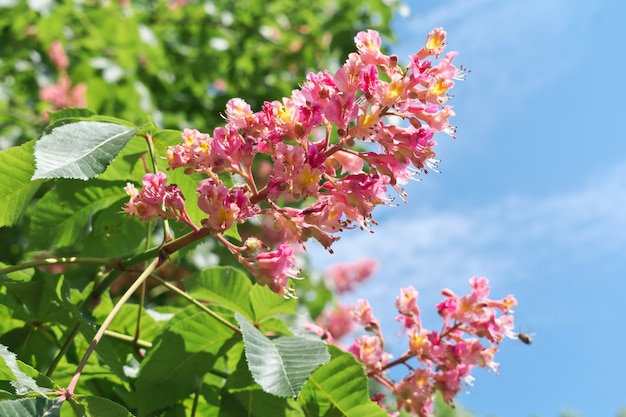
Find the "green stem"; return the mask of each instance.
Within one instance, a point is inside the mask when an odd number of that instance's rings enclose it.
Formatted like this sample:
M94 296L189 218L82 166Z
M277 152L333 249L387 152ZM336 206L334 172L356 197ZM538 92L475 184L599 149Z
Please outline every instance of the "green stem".
M145 281L144 281L141 286L140 291L140 297L138 309L136 326L135 331L134 341L136 342L138 341L140 337L141 327L141 319L143 311L143 308L145 300L146 285Z
M184 291L157 276L153 274L151 277L170 290L176 293L182 297L186 299L223 324L234 331L240 334L242 333L240 329L218 314L204 305Z
M76 324L65 341L63 345L49 366L44 373L46 376L50 377L58 365L60 361L65 355L71 345L73 340L79 332L81 325L80 321L76 323Z
M87 257L83 258L75 257L61 257L57 258L51 257L49 258L27 262L22 264L11 266L0 270L0 275L6 274L26 269L45 266L67 264L92 264L108 266L113 269L121 269L121 260L117 259L101 258L95 258Z
M152 347L152 343L144 340L138 339L135 337L110 330L106 330L104 334L109 337L128 344L132 346L137 346L145 349L149 349Z
M106 276L103 280L96 284L91 293L89 297L85 300L83 304L87 304L88 301L96 299L99 299L106 290L122 275L120 271L113 271Z
M111 323L117 314L132 295L152 273L160 263L160 258L155 258L152 262L122 296L107 316L94 337L77 368L77 369L64 394L66 399L72 397L83 370L86 365L88 360Z
M126 259L113 261L118 271L127 271L140 264L150 259L158 257L160 263L164 262L168 257L180 249L211 234L211 229L203 228L199 230L190 232L177 239L168 242L159 247L152 248L132 257ZM93 290L92 295L97 297L102 295L113 283L120 275L113 273L108 276ZM149 234L146 242L150 241Z
M199 378L197 382L197 388L194 394L194 396L192 408L190 417L194 417L196 416L197 408L201 390L203 383L202 379Z

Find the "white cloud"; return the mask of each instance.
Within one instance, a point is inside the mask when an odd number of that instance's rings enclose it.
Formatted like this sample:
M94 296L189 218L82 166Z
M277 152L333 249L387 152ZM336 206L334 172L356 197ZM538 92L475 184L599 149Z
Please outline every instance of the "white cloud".
M512 283L537 279L536 270L552 271L580 263L602 262L603 257L620 254L626 246L626 163L570 191L540 199L524 196L514 197L466 210L449 209L444 212L411 211L398 208L388 209L387 214L397 210L399 214L381 219L373 234L361 231L353 231L344 235L334 247L335 255L325 255L322 250L311 248L313 264L319 267L342 261L354 261L364 257L373 257L380 261L379 275L356 296L379 299L387 305L394 299L400 287L414 285L424 296L430 305L439 299L439 290L448 287L460 293L466 292L468 278L474 275L488 276L499 293L511 292L508 288Z

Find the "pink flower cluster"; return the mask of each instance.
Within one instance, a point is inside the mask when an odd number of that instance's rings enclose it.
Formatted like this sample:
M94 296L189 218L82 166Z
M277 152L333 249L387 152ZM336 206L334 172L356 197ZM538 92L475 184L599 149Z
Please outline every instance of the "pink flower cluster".
M374 259L367 259L363 259L355 263L348 264L348 263L334 265L325 271L325 275L330 278L331 284L332 287L337 294L341 294L352 291L354 286L363 282L373 275L379 263Z
M142 181L143 186L140 193L131 182L124 188L130 199L123 208L128 215L139 216L141 221L149 221L161 218L170 218L195 226L188 216L185 207L185 201L181 191L176 185L166 185L167 180L164 173L160 172L156 174L145 174Z
M440 330L427 330L422 325L417 301L418 293L413 287L403 288L396 300L396 307L399 313L398 317L408 338L408 349L399 358L392 361L391 355L384 351L384 341L379 322L374 316L367 300L360 300L352 310L353 320L371 333L357 337L348 349L365 367L368 375L387 387L396 397L398 407L419 416L424 417L432 414L435 391L439 391L446 402L451 403L464 384L472 385L471 371L477 366L497 371L498 364L494 360L498 345L505 337L516 338L512 308L517 304L515 298L510 295L500 300L489 300L489 287L487 278L472 277L470 281L471 291L470 295L458 296L449 290L443 290L444 300L436 306L444 322ZM400 382L394 382L387 378L384 371L396 365L406 366L410 371Z
M86 107L86 89L87 87L85 83L80 83L72 87L72 82L70 77L67 72L69 64L69 59L60 41L54 40L50 47L48 53L52 61L60 72L57 83L40 88L39 97L41 100L51 102L54 110L58 110L68 107ZM46 112L45 117L49 117Z
M439 57L445 46L445 31L436 28L428 36L424 47L411 57L408 67L399 66L397 56L382 54L380 35L374 31L361 32L354 38L358 53L352 53L336 73L322 72L309 74L303 86L281 101L265 102L257 113L243 99L233 98L226 104L226 126L214 129L212 135L192 129L184 129L182 143L167 149L170 168L183 168L186 173L200 173L206 176L197 189L201 209L209 215L201 224L219 234L238 223L244 223L254 216L280 233L280 240L271 242L272 247L284 245L303 246L306 239L315 238L328 250L344 228L358 227L366 229L376 222L371 218L374 207L393 201L387 196L388 186L393 187L402 198L406 193L399 187L420 172L426 172L436 164L433 135L440 130L453 135L455 128L447 121L454 113L446 103L455 80L464 79L464 70L451 64L457 53L450 52L436 64L426 58ZM286 274L270 278L258 275L259 256L264 252L256 249L269 246L255 236L254 249L256 260L247 256L250 244L239 247L227 245L230 251L240 258L261 284L266 284L280 294L288 293L286 286L294 268L281 268ZM234 175L238 182L231 187L223 182L223 173ZM354 149L356 141L372 143L365 150ZM271 166L263 172L256 168L269 161ZM283 260L293 259L282 250L274 253L284 253Z

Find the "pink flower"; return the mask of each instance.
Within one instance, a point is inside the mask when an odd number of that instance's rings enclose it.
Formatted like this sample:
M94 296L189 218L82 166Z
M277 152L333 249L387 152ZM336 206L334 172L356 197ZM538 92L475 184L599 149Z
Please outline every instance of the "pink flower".
M364 64L389 65L389 57L381 53L380 48L382 43L379 33L373 30L369 30L366 32L362 31L357 34L354 39L357 48L360 56Z
M367 368L380 371L387 362L390 356L383 351L381 341L378 336L362 335L355 339L352 345L348 349L358 360L364 364Z
M61 42L55 39L51 44L48 53L51 59L57 68L61 70L66 70L69 65L69 59L65 51Z
M296 258L291 247L287 244L281 244L275 251L259 253L254 259L250 259L250 269L256 280L259 285L266 285L273 291L281 295L288 297L292 295L292 289L287 287L289 278L295 278L299 275L299 270L295 268Z
M249 201L242 188L237 186L230 189L226 187L223 183L217 182L210 177L199 182L196 192L199 194L198 205L201 210L209 215L207 219L203 220L203 226L221 232L228 230L236 221L242 221L250 217L255 214L256 208L251 206Z
M146 173L142 180L143 187L140 193L132 183L127 183L125 190L131 199L123 206L124 212L131 216L139 216L141 221L149 221L161 218L166 219L173 219L177 221L181 221L190 226L195 230L199 230L189 217L185 207L184 197L180 189L175 185L166 185L167 179L164 173L160 172L156 174Z
M351 309L341 304L337 304L334 309L324 309L322 316L318 320L318 322L323 328L327 330L335 341L337 341L344 337L353 331L355 327L351 312Z
M167 178L163 172L159 172L155 174L148 173L144 175L142 182L143 186L142 191L142 199L145 203L159 206L164 204Z
M400 314L408 316L414 315L419 317L420 311L417 305L418 291L412 286L405 288L401 288L401 294L396 299L396 306Z
M393 391L396 396L398 409L403 409L408 412L412 412L421 417L428 417L432 415L434 407L433 397L435 392L434 388L430 380L432 375L430 369L418 368L413 373L394 385Z
M331 267L326 270L325 273L330 279L336 292L340 294L347 292L352 291L355 284L360 283L372 276L377 269L378 263L375 259L366 258L351 264L338 264Z
M436 28L431 31L427 36L426 42L424 47L419 51L417 55L419 59L423 59L429 56L433 56L438 57L443 51L446 45L445 41L447 33L442 28Z
M233 98L228 101L226 105L226 115L228 123L232 126L237 129L242 129L247 127L248 121L252 116L252 112L250 106L243 100L239 98Z
M52 103L55 109L60 109L68 107L86 107L86 101L85 97L86 93L86 83L80 83L72 88L71 84L71 80L67 74L61 74L57 83L42 88L39 93L39 98L44 101L48 101Z
M374 317L373 312L368 300L362 299L357 299L357 306L352 307L352 315L354 320L359 324L368 327L378 327L379 323L376 317Z

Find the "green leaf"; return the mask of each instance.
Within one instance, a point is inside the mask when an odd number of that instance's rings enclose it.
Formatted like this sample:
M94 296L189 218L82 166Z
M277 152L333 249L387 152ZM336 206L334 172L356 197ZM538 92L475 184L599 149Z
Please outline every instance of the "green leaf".
M140 221L136 216L130 217L120 212L123 205L128 199L123 199L101 211L97 216L90 233L83 241L84 248L81 255L86 257L95 256L101 256L104 248L106 248L106 253L109 258L123 257L134 253L139 249L145 249L140 244L145 240L149 223Z
M352 354L345 352L334 346L328 346L333 358L329 362L319 368L311 375L309 380L302 390L298 399L304 409L307 416L344 417L358 416L363 417L387 417L387 413L381 408L370 400L368 392L368 382L362 365L358 363Z
M65 287L61 276L37 272L32 281L28 282L4 282L3 287L7 290L0 294L0 304L6 305L13 310L13 317L28 323L35 322L39 325L57 323L70 327L75 323L71 310L76 307L72 305L64 298Z
M139 415L144 416L155 410L172 405L190 395L202 381L203 375L213 368L215 361L226 353L237 339L233 331L220 323L205 313L200 312L192 316L179 321L164 332L163 336L149 351L143 362L136 381L137 396Z
M207 213L203 212L197 204L199 196L196 192L199 182L206 177L196 173L190 175L185 173L181 168L166 172L168 184L176 184L180 189L185 199L185 206L188 214L191 219L197 226L201 226L201 220L208 217Z
M304 415L298 402L291 398L283 398L272 395L263 391L261 387L254 382L246 361L245 356L241 355L240 359L234 371L229 376L221 393L221 403L219 409L219 417L263 417L267 416L284 417L303 417Z
M31 141L19 147L15 147L0 151L0 208L0 227L13 225L24 213L29 203L41 185L43 181L31 181L31 177L34 171L34 167L33 150L34 142Z
M286 299L278 294L275 293L265 286L254 285L250 292L250 301L254 314L254 318L255 322L259 323L268 318L280 314L288 314L292 315L296 313L296 309L297 303L296 299Z
M307 338L286 336L270 339L258 330L244 317L240 314L236 314L236 318L242 330L245 347L245 353L250 370L256 382L267 392L280 397L296 397L311 374L317 367L327 362L330 358L326 345L321 342L315 342Z
M49 111L47 112L50 118L49 122L51 126L56 122L62 119L71 118L87 118L96 114L94 112L86 108L66 108L56 111Z
M132 417L132 414L124 407L108 399L94 396L84 396L78 395L76 397L79 403L83 405L89 417Z
M132 129L126 126L114 123L97 121L80 120L75 122L55 127L41 137L35 145L35 162L36 168L32 179L49 178L72 178L85 180L95 177L104 171L108 165L124 147L135 134L138 128Z
M77 306L69 301L69 287L62 276L46 274L38 270L33 280L29 282L5 282L0 293L0 304L12 309L12 318L24 321L25 325L2 335L2 340L15 351L20 353L20 357L35 365L40 369L47 367L60 346L57 335L51 327L59 323L69 329L81 322L80 332L89 343L94 336L96 332L90 324L86 323ZM124 375L120 361L106 338L98 344L96 351L109 367L112 372L119 376Z
M27 375L20 369L18 364L17 355L9 350L6 346L0 344L0 356L4 361L5 366L1 369L5 375L9 373L11 384L15 389L15 393L19 395L25 395L33 392L45 396L46 393L51 392L50 389L39 387L37 383L34 379Z
M149 149L146 140L142 137L135 136L127 144L122 151L120 151L116 157L106 169L104 173L99 176L99 179L109 181L122 181L126 182L133 181L140 185L141 179L146 172L142 157L148 153Z
M17 271L4 275L5 280L7 278L12 281L27 281L31 280L34 274L34 269L27 269L25 270L21 270ZM0 261L0 269L8 267L8 265Z
M203 300L216 303L235 312L239 312L251 320L253 316L252 311L250 306L249 295L252 285L247 276L241 271L231 267L216 267L205 269L188 277L183 280L184 285L190 295L197 299Z
M72 245L85 236L91 230L91 220L96 213L117 203L125 196L124 183L95 180L88 183L80 183L73 181L61 181L56 188L50 191L34 206L32 218L29 243L33 249L47 249L51 247L64 247Z
M60 410L63 403L58 403L57 399L39 398L27 398L16 400L0 402L0 415L4 416L27 417L60 417Z

